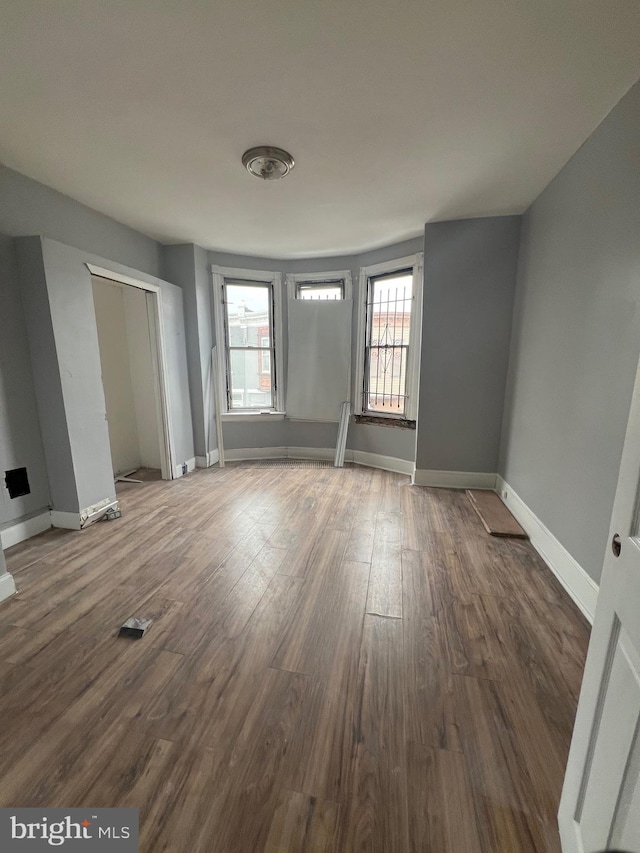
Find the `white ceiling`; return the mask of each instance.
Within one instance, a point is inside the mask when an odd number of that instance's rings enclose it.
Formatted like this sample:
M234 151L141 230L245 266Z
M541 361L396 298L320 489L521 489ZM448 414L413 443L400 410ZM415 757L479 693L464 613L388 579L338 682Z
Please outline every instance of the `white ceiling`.
M2 0L0 7L0 161L164 242L192 242L222 250L281 258L358 252L420 234L425 221L523 212L640 75L640 2L633 0L276 0ZM263 182L249 176L239 162L244 149L268 143L289 149L297 168L282 182Z

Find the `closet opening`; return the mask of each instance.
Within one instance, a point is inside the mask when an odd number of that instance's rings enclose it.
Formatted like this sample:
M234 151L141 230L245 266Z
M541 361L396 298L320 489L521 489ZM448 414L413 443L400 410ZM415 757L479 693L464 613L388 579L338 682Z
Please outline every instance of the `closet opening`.
M162 479L172 479L174 467L172 463L172 441L169 427L167 390L165 380L160 294L153 286L92 274L92 286L113 473L115 479L129 478L135 482L137 470L149 469L141 478L149 479L149 472L159 471Z

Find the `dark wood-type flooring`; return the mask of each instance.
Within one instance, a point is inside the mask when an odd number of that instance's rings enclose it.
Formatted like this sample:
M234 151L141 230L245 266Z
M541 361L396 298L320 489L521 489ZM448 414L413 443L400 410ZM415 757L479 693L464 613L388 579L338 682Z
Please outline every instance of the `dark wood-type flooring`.
M6 552L20 594L0 604L0 806L139 806L143 853L357 852L510 853L559 850L556 816L589 632L586 623L528 542L496 539L485 533L464 492L413 487L404 476L370 469L271 469L258 466L202 470L176 481L118 486L124 517L77 532L52 530ZM152 617L155 622L141 641L117 638L118 626L130 615Z

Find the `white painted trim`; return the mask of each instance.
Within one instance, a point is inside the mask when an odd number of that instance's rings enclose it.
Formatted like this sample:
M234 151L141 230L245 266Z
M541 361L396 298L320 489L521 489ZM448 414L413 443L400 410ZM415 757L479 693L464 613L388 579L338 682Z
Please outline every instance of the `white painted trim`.
M219 453L217 449L208 452L206 456L196 456L196 468L206 468L211 467L217 463L219 459Z
M256 460L280 458L287 458L287 447L257 447L253 448L225 449L225 460L230 461Z
M344 281L344 300L337 301L348 301L352 299L352 279L351 270L342 270L338 271L326 271L311 273L288 273L286 276L286 283L289 300L296 300L296 286L299 282L308 283L321 283L327 281Z
M86 266L92 275L135 287L139 289L145 290L156 293L160 291L160 287L156 285L108 269L100 267L86 261Z
M161 471L163 479L171 479L171 472L174 466L174 443L172 426L170 396L168 381L168 371L164 335L162 294L158 291L155 295L151 294L147 296L146 303L152 365L155 383L156 411L161 437Z
M315 418L286 417L288 422L292 423L318 423L337 424L336 420Z
M36 516L18 522L0 531L0 547L5 550L17 544L43 532L52 526L50 510L48 510Z
M79 514L80 521L82 527L86 526L104 515L107 510L111 508L117 508L118 504L118 499L114 496L112 497L103 499L103 500L82 510Z
M296 459L319 460L329 461L333 460L335 454L335 450L328 448L300 447L288 447L286 449L288 458Z
M496 473L466 472L420 469L416 469L413 473L413 485L440 488L467 489L481 489L494 490L496 483Z
M51 518L51 525L54 527L75 530L81 530L102 518L108 509L118 507L118 501L116 497L111 498L107 498L79 512L65 512L52 509L50 514Z
M151 349L152 368L154 375L157 416L161 439L161 472L163 479L171 479L171 472L174 468L173 451L174 446L169 393L162 309L162 295L160 286L85 261L90 274L118 283L131 286L147 292L146 306Z
M192 472L196 467L196 457L192 457L192 458L185 460L185 462L175 466L174 471L174 480L185 475ZM187 465L187 471L183 473L183 465Z
M393 259L383 262L362 267L361 271L367 277L374 275L383 275L397 270L410 268L422 263L424 255L423 251L411 255Z
M271 284L273 289L273 309L274 319L273 340L275 351L275 408L277 413L284 412L284 349L285 337L283 307L283 285L281 272L275 272L224 267L211 265L212 278L214 323L217 344L216 348L218 363L218 404L222 403L221 410L222 415L228 414L227 405L227 391L226 387L227 357L224 327L223 298L223 287L225 279L241 280Z
M502 478L497 476L496 490L512 513L530 537L531 543L558 579L571 598L591 624L593 623L599 588L587 573L529 507Z
M243 281L273 283L281 273L274 271L270 271L211 265L212 274L225 278Z
M413 302L411 318L410 340L406 380L407 402L405 417L410 420L416 420L418 413L419 379L419 364L421 348L423 287L423 266L424 252L419 252L413 255L387 261L382 263L361 267L359 271L359 291L357 299L357 327L355 379L353 388L354 414L374 414L363 410L364 359L366 338L366 309L368 281L371 276L381 275L403 269L412 269L413 283Z
M293 447L257 447L226 450L226 458L230 461L236 461L286 458L333 461L335 456L335 448ZM402 474L411 475L414 462L393 457L367 452L347 449L345 453L345 461Z
M74 512L66 512L55 510L51 510L51 522L53 527L74 530L81 530L82 528L80 513Z
M361 414L363 410L364 357L366 334L366 312L367 290L367 276L364 268L360 268L359 274L358 287L356 319L356 353L354 383L352 397L354 414Z
M79 512L60 512L60 510L52 509L51 512L51 525L54 527L62 527L66 530L82 530L82 526Z
M356 464L376 468L410 476L413 472L414 465L413 461L369 452L348 449L345 453L345 460L354 462Z
M244 412L236 411L231 412L221 412L221 419L223 424L227 422L239 422L250 423L266 421L283 421L285 417L285 412L268 411Z
M3 601L16 593L16 588L14 578L9 572L4 572L0 577L0 601Z

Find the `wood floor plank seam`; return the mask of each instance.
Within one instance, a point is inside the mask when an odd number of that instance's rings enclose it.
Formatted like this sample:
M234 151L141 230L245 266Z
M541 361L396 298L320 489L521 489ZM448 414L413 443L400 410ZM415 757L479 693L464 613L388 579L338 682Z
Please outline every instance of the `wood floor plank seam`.
M140 808L142 853L212 852L417 853L560 853L556 814L590 628L529 542L488 537L463 492L410 486L406 476L355 466L349 469L204 468L167 483L149 471L144 486L118 485L123 519L75 533L46 532L9 550L10 564L18 568L20 595L0 603L0 806L127 806ZM133 613L154 616L145 638L131 642L116 637L122 620Z

